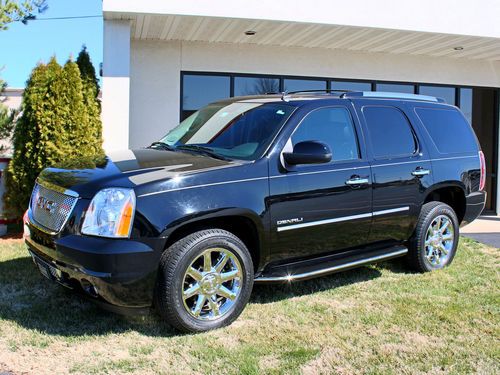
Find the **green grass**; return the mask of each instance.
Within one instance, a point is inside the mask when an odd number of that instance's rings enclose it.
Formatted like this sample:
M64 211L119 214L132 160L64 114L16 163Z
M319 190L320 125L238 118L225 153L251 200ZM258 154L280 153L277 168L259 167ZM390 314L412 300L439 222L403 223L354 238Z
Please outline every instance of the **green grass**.
M144 317L123 317L102 311L93 305L42 278L29 258L20 240L4 240L0 242L0 372L44 374L65 373L101 374L105 373L168 374L323 374L413 374L434 373L469 374L500 374L500 328L499 251L462 238L458 254L452 266L443 271L427 274L408 273L398 261L363 268L292 285L256 286L250 303L239 319L230 327L202 334L180 335L159 320L156 315Z

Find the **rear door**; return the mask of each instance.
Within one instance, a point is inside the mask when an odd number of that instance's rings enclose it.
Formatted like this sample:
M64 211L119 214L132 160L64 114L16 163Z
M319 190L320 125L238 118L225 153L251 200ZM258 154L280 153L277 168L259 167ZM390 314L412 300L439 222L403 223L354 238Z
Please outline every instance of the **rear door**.
M292 149L297 142L316 140L328 144L334 156L331 162L323 164L288 166L284 169L278 154L270 163L270 203L273 258L277 260L291 258L302 258L359 246L367 242L371 223L371 177L369 164L358 144L359 129L354 120L352 109L345 106L329 106L315 109L306 114L287 142L285 149Z
M391 242L400 242L406 240L410 236L418 217L426 188L432 185L432 175L430 157L418 129L411 124L411 114L403 102L392 100L360 100L358 111L364 127L372 166L373 215L372 228L369 239L370 242L386 241Z

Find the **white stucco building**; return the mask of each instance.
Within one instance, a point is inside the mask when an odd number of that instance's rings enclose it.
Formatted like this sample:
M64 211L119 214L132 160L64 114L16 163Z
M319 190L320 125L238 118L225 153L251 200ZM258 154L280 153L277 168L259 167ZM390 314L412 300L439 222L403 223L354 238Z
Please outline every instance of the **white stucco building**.
M270 91L310 89L345 89L414 92L443 97L449 102L460 106L473 125L487 157L489 201L486 208L500 213L500 185L497 181L499 158L500 42L500 0L461 1L453 0L421 0L415 3L396 0L359 0L351 2L332 0L278 0L254 2L239 0L203 0L161 1L103 0L104 30L103 94L102 98L105 146L107 150L148 145L163 135L183 118L206 103L229 96Z
M22 102L22 97L24 90L23 88L15 88L7 87L0 95L0 104L6 107L11 111L16 110L20 110ZM11 139L2 139L0 142L0 158L6 157L10 157L12 154L12 143ZM0 170L2 167L0 165Z

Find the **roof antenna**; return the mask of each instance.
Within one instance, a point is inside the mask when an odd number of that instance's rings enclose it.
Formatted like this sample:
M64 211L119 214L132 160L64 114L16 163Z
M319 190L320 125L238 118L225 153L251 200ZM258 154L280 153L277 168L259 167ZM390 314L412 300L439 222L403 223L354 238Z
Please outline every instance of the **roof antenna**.
M285 102L289 102L290 98L290 95L289 95L287 90L286 90L281 93L281 100Z

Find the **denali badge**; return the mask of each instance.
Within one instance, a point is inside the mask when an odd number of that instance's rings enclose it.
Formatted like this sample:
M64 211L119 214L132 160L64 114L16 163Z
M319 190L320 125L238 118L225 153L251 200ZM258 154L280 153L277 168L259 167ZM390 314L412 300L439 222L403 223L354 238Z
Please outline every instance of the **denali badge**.
M290 224L300 223L303 222L303 218L301 216L300 218L296 218L280 220L277 221L277 225Z
M56 207L56 203L42 196L39 196L36 202L36 205L40 208L52 213L54 212Z

